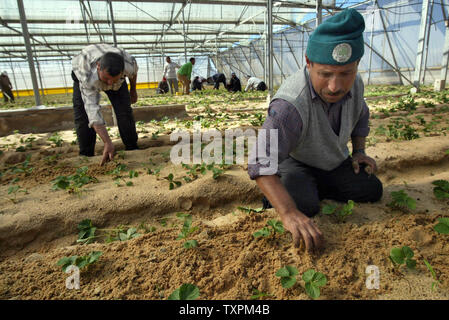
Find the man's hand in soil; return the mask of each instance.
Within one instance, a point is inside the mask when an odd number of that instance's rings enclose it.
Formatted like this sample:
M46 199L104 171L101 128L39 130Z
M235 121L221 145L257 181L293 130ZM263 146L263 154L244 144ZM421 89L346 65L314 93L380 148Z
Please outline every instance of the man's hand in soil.
M310 252L314 249L318 249L322 248L324 243L323 236L321 232L311 219L302 213L298 210L294 210L280 215L280 217L285 228L292 233L294 245L297 249L300 245L301 238L305 243L306 250Z
M376 173L377 171L377 166L375 160L362 153L354 153L352 157L352 165L354 169L354 171L357 175L360 171L360 164L364 163L365 165L366 163L365 169L366 173L370 175Z
M115 148L111 141L110 143L105 143L103 153L102 159L100 165L103 166L106 162L111 161L113 160L114 156Z

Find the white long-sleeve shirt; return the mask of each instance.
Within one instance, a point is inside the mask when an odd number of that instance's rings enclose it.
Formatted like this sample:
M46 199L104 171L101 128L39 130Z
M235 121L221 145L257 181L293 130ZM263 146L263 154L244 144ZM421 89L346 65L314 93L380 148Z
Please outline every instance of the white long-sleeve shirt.
M260 82L262 82L262 80L256 77L252 77L248 79L247 85L245 89L245 91L252 90L256 90Z
M173 62L167 63L165 64L164 68L164 72L163 76L167 78L168 79L177 79L177 77L176 68L180 68L181 66L176 63L172 61Z
M138 67L135 58L125 51L107 44L94 44L84 48L79 55L75 56L72 60L72 65L73 71L79 81L81 94L84 104L84 106L89 122L88 126L91 127L95 124L102 125L106 124L100 111L100 91L114 90L115 91L119 90L126 77L131 78L137 76ZM124 69L118 82L109 85L101 81L98 76L96 62L107 52L113 52L121 55L124 59Z

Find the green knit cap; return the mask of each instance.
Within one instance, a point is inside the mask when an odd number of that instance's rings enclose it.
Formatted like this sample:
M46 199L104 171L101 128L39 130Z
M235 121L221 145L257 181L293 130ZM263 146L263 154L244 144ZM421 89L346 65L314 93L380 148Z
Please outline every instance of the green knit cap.
M363 32L365 28L365 24L362 15L353 9L345 9L345 10L329 18L316 28L309 38L306 53L309 60L320 64L337 65L343 65L351 63L362 57L364 53L364 45Z

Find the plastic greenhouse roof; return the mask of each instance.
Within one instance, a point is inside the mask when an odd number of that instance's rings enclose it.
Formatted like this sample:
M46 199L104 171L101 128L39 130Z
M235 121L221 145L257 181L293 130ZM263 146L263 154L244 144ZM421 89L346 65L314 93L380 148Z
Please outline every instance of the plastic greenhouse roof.
M184 55L184 41L186 42L187 54L211 54L262 36L265 30L266 12L266 1L258 0L229 0L225 1L213 0L167 0L137 1L112 0L111 3L118 46L137 56L160 55ZM82 48L90 43L113 43L112 24L110 5L108 0L23 0L33 54L40 59L70 59L80 52ZM17 0L1 0L0 5L0 61L23 61L27 59ZM273 32L283 28L300 26L305 15L315 12L316 1L302 0L273 0ZM334 0L322 0L323 8L334 8Z

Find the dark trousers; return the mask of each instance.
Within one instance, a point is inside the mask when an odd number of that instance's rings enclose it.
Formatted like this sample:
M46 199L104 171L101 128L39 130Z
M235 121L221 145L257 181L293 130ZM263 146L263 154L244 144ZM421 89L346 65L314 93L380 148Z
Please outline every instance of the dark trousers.
M256 89L258 91L265 91L267 88L266 84L262 81L258 84L258 85Z
M214 87L214 89L219 89L219 86L221 82L222 82L225 88L226 88L226 78L223 74L222 76L219 76L215 82Z
M125 80L118 91L111 90L105 91L114 109L121 138L127 150L132 150L137 149L137 140L138 138L134 119L130 101L130 96L126 82ZM86 156L94 156L96 137L96 133L94 129L88 127L89 121L84 106L79 85L79 82L74 73L72 71L72 79L74 80L73 89L73 95L74 117L75 125L78 141L80 148L79 154Z
M377 201L382 197L383 189L381 181L374 175L368 175L364 170L365 164L360 165L360 172L356 175L352 166L352 159L349 157L339 166L333 170L327 171L309 166L294 159L289 157L279 165L279 171L281 175L281 182L295 202L299 211L310 217L316 215L320 210L320 200L325 199L332 199L341 202L346 202L349 200L356 202L373 202ZM264 207L271 208L271 204L264 198Z
M10 99L13 103L14 101L14 96L12 92L11 88L7 87L1 88L3 95L5 103L6 101L7 103Z

